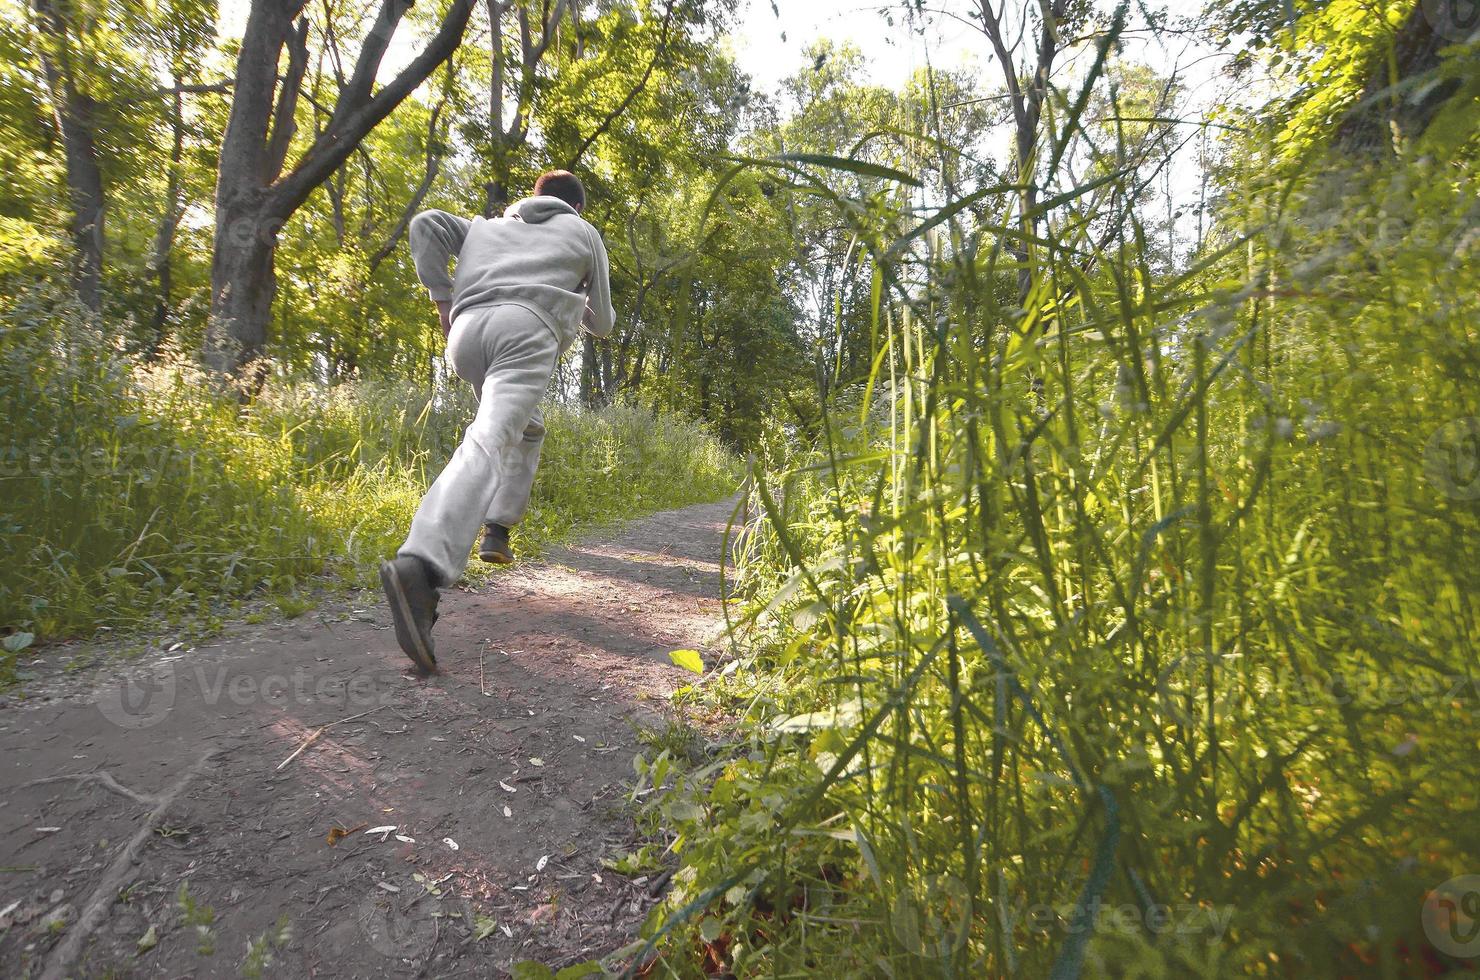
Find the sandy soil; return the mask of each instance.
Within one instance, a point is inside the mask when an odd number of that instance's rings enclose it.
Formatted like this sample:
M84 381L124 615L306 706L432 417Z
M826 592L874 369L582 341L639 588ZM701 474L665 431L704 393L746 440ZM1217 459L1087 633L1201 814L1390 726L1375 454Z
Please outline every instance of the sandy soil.
M719 559L730 503L667 512L499 575L488 588L445 595L436 635L441 675L419 679L397 648L379 592L362 594L291 621L235 626L205 646L170 650L168 639L125 661L84 648L72 655L106 664L68 672L35 664L40 676L0 703L0 976L204 977L249 975L261 964L264 976L489 976L527 958L558 966L605 954L629 942L651 903L654 882L617 875L603 863L635 844L627 794L640 729L667 724L668 694L694 676L669 664L669 650L695 647L713 659L721 623ZM331 845L334 828L353 831Z

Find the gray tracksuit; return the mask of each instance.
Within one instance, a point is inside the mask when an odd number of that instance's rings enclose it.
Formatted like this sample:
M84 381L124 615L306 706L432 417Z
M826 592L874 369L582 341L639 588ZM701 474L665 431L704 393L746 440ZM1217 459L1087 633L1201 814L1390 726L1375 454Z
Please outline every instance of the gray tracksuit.
M610 334L615 318L610 299L608 259L599 235L570 205L555 197L537 196L510 205L503 218L469 220L436 210L418 214L409 228L409 242L419 278L434 300L452 303L452 327L447 346L447 360L457 375L472 384L479 397L479 408L454 455L421 502L399 555L416 555L430 565L442 586L455 581L464 570L474 538L484 520L511 526L521 520L527 507L545 431L538 405L561 355L574 341L583 326L598 337ZM448 276L448 264L456 259L454 275Z

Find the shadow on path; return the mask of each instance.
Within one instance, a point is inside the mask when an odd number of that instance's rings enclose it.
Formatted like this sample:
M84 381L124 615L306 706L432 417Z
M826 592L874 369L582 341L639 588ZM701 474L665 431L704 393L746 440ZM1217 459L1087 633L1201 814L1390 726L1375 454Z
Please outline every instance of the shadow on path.
M719 557L731 502L663 513L501 574L484 590L447 593L436 633L441 674L424 680L410 674L375 592L291 622L236 626L200 649L151 650L131 663L50 677L0 714L0 975L40 974L61 952L58 935L81 937L75 976L235 975L249 942L272 952L271 975L357 977L409 975L484 976L531 957L557 966L618 949L633 933L649 905L645 884L610 872L604 861L633 842L623 796L640 728L663 723L668 694L692 676L668 663L667 652L682 645L708 652L721 624ZM204 931L185 921L182 885L193 908L213 910ZM79 931L83 911L97 899L102 917ZM182 785L178 797L162 803L158 793ZM141 951L139 940L152 929L156 943ZM208 749L218 753L186 779Z

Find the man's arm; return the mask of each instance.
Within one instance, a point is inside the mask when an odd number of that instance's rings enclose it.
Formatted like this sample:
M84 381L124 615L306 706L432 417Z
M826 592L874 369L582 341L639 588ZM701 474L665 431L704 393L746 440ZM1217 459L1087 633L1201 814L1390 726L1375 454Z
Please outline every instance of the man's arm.
M449 264L460 252L471 221L439 210L427 210L416 215L409 226L408 240L419 280L427 289L431 298L437 306L444 336L450 331L450 310L452 294L452 279L449 273Z
M603 337L609 336L615 326L615 312L611 304L609 274L609 259L599 233L593 227L590 232L593 243L593 268L587 284L587 306L581 325L594 336Z

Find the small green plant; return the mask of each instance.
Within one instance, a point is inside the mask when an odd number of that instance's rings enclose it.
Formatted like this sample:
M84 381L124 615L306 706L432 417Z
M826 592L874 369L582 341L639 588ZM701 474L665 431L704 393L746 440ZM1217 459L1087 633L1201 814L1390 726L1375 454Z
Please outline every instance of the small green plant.
M661 727L640 726L636 730L638 742L646 749L672 757L697 762L703 758L705 741L704 734L692 725L682 720L666 719Z
M637 850L613 856L605 861L605 866L618 873L630 877L636 877L662 870L663 845L648 843L640 846Z
M294 619L315 608L318 603L316 598L310 595L302 594L278 596L275 602L278 610L283 619Z
M273 929L254 939L248 941L244 959L239 968L240 975L251 980L260 980L267 975L268 968L273 964L275 952L280 950L290 942L292 937L291 921L286 913L278 919Z
M176 904L181 916L181 924L196 931L197 953L202 956L213 956L215 951L215 938L213 930L215 919L214 910L209 906L198 904L190 892L188 882L182 881L176 894Z

